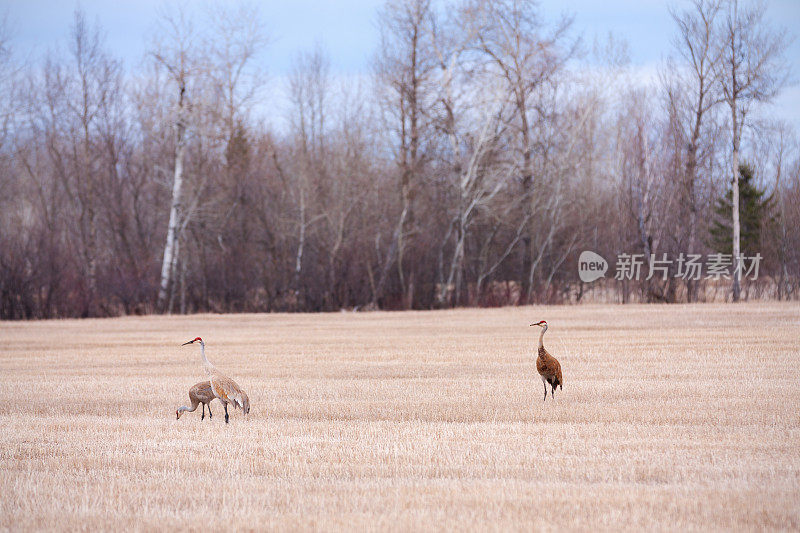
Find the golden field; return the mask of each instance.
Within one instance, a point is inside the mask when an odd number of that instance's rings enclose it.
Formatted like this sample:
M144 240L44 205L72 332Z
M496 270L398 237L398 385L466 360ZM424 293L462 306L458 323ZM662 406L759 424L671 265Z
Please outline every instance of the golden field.
M122 530L209 529L507 530L724 529L747 530L800 529L800 305L755 303L742 305L537 307L426 312L301 315L214 315L0 323L0 529ZM214 420L200 421L200 410L176 420L175 408L188 404L188 387L205 378L198 346L179 346L196 335L205 338L208 358L247 390L253 407L248 419L234 409L226 427L221 403L213 401ZM543 403L543 388L534 366L539 329L527 325L542 318L550 323L544 345L562 364L565 389Z

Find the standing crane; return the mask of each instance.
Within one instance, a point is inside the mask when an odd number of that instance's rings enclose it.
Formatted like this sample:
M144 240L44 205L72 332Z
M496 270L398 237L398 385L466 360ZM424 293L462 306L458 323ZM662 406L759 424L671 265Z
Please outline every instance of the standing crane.
M176 416L179 420L183 412L194 412L199 405L202 404L203 408L201 416L201 420L204 420L206 405L208 409L210 420L213 416L210 407L210 403L215 397L212 391L211 383L207 381L204 382L200 382L191 387L189 391L189 396L192 407L182 406L176 410Z
M244 411L245 415L249 413L250 406L248 397L235 381L218 371L214 365L210 363L205 354L204 345L204 341L199 337L196 338L183 344L182 346L199 342L201 349L201 355L207 375L209 379L214 397L218 398L223 403L225 411L225 421L227 424L229 419L228 408L228 403L232 404L236 408L240 408Z
M539 339L538 352L536 363L537 370L542 379L544 388L544 401L546 401L547 391L547 384L551 384L551 396L554 401L554 389L559 386L563 392L563 383L561 367L559 362L551 355L546 350L543 345L543 337L548 327L547 322L543 320L529 326L538 326L542 328Z

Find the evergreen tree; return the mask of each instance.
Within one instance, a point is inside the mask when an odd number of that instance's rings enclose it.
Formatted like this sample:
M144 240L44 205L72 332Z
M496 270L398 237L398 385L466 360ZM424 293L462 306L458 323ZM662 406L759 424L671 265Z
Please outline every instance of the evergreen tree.
M741 229L741 253L748 258L761 250L761 241L762 231L774 225L776 221L772 214L773 195L766 196L766 189L759 189L753 184L754 172L749 164L744 163L740 165L739 195L740 199L739 210ZM716 216L712 223L710 230L711 240L710 245L717 253L732 254L732 230L731 226L732 190L728 190L724 197L718 199L714 211Z

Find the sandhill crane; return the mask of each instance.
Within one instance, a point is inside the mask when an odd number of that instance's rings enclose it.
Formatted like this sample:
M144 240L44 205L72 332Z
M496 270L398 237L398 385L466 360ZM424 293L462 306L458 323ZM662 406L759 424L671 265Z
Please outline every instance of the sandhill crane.
M179 419L184 412L194 412L199 405L202 404L203 408L201 416L201 420L203 420L205 416L205 409L208 405L209 418L213 417L210 407L210 403L215 397L212 391L210 380L204 382L200 382L192 386L189 391L189 396L192 407L191 408L184 406L179 407L176 412L177 419Z
M546 401L547 390L546 386L548 382L551 386L551 396L554 401L554 389L560 386L563 392L563 383L561 367L559 362L551 355L547 351L543 345L543 337L548 327L547 322L543 320L529 326L538 326L542 328L539 339L538 352L538 356L536 362L537 371L541 376L544 388L544 401Z
M222 401L225 409L225 421L227 424L229 419L228 408L228 403L232 404L236 408L242 408L245 414L249 414L249 400L244 392L237 383L217 370L215 366L210 363L205 354L204 345L204 341L199 337L182 344L182 346L199 342L201 347L201 355L207 375L211 384L211 388L214 396Z

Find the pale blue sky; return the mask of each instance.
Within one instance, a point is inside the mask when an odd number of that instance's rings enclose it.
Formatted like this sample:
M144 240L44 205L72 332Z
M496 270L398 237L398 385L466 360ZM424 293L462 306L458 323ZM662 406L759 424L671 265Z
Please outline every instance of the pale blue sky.
M262 59L264 67L271 75L279 78L286 72L293 57L298 51L310 49L317 42L323 43L330 54L333 72L338 75L360 75L369 71L370 60L377 45L376 11L384 0L297 0L289 2L271 0L259 2L265 26L272 42ZM113 1L105 0L0 0L0 13L7 12L11 22L14 48L18 55L40 57L44 52L65 42L74 9L78 4L86 11L89 21L98 21L106 33L108 47L130 67L137 65L147 47L158 7L164 5L164 0ZM684 6L687 0L541 0L543 12L549 19L555 19L565 10L575 15L575 31L583 34L585 42L591 43L595 37L605 38L609 32L628 41L634 66L652 72L661 59L669 53L674 28L667 6ZM770 18L797 34L796 28L800 28L800 0L767 0ZM790 119L800 131L800 88L796 85L787 89L777 103L780 116ZM794 79L800 79L800 39L795 38L788 55Z

